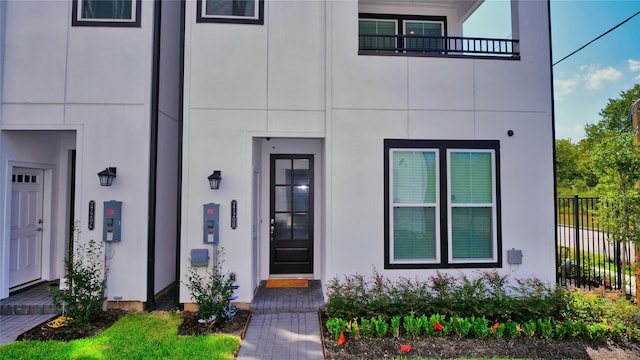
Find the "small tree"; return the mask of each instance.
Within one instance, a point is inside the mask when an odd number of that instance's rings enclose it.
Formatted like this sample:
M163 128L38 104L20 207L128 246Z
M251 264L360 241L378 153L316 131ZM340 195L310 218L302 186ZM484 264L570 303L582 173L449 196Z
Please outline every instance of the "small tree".
M636 185L640 179L640 153L635 142L633 133L625 132L607 131L604 135L602 141L594 147L592 157L595 171L598 175L600 180L598 186L600 197L600 202L596 212L598 222L603 230L608 232L611 240L621 242L626 251L627 243L638 243L640 239L640 193ZM626 261L621 265L627 266Z
M77 325L91 321L97 317L102 311L105 297L107 271L104 267L103 243L91 240L86 243L78 245L72 255L65 259L65 268L67 273L64 277L67 287L63 289L51 289L54 305L63 310L63 315L69 318L67 322L70 326Z

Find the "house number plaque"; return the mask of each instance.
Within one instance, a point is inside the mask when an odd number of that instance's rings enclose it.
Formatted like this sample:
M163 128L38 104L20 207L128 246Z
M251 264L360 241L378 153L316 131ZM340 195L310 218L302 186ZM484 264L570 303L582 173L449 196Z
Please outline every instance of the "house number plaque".
M94 230L95 224L95 202L96 201L92 200L89 202L88 219L88 229L90 230Z
M236 200L232 200L231 203L231 227L232 229L236 229L237 227L237 202Z

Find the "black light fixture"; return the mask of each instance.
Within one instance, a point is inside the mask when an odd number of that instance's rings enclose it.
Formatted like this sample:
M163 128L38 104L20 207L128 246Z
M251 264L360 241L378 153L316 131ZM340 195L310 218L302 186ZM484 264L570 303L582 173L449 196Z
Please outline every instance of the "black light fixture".
M208 177L209 182L211 190L215 190L219 189L220 183L222 178L221 177L221 171L219 170L214 170L212 174Z
M111 186L114 178L116 177L116 167L107 167L106 169L98 173L100 184L102 186Z

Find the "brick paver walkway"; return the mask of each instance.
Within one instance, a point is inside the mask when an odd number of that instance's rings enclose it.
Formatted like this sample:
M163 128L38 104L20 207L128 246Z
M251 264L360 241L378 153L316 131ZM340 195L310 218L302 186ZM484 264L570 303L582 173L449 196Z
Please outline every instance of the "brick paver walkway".
M238 355L237 360L269 359L278 360L296 360L300 359L317 360L324 359L323 349L321 341L320 324L318 311L322 309L324 302L320 281L310 281L307 289L266 289L262 283L252 302L251 307L253 315Z

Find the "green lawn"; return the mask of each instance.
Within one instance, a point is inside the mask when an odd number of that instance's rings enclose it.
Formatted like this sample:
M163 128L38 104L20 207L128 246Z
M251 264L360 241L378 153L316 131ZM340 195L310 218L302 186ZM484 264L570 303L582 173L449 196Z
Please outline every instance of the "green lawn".
M227 335L189 336L177 336L177 329L181 320L178 315L171 313L127 314L119 320L109 329L93 338L75 340L70 342L48 341L44 342L34 341L17 341L0 347L0 359L151 359L234 359L234 355L240 345L240 337Z

